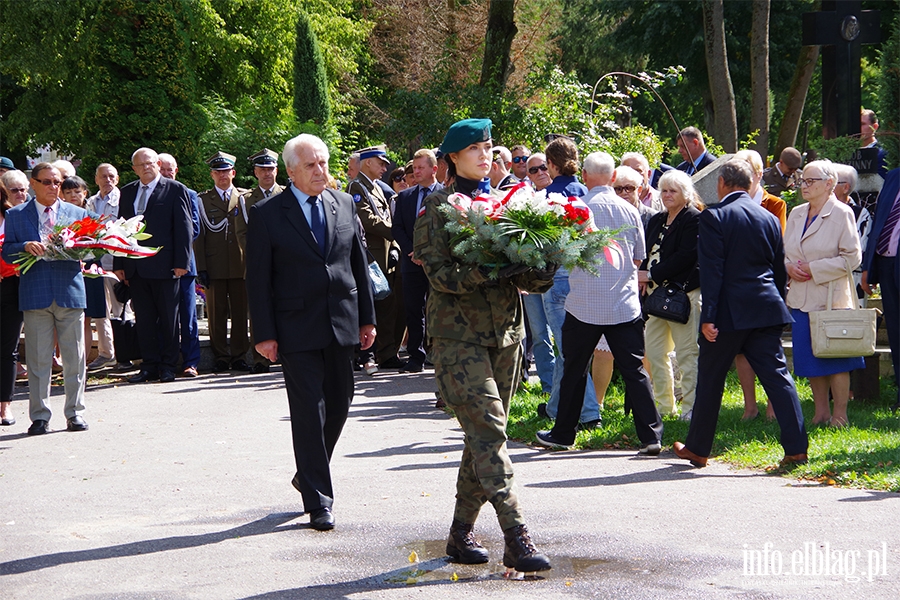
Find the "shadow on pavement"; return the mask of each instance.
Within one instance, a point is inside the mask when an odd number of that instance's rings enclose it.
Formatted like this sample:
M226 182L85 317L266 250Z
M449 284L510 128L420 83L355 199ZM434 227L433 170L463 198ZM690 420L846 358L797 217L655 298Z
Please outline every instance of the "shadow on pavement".
M297 524L286 527L280 527L285 523L299 517L302 513L273 513L250 523L222 531L196 535L178 536L148 540L92 549L43 555L0 563L0 576L30 572L62 565L124 557L144 555L159 552L203 546L237 538L279 532L294 529L307 528L308 524Z

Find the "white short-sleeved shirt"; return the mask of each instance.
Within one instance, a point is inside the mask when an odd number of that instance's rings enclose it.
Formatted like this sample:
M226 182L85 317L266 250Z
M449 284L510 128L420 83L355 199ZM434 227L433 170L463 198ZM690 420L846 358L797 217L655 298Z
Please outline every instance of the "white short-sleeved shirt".
M614 228L627 227L616 239L617 244L595 258L595 266L599 277L577 267L572 270L569 277L570 291L565 304L566 311L584 323L599 325L611 325L633 321L641 315L638 286L636 261L642 261L646 256L644 232L639 213L633 206L618 197L610 186L596 186L583 199L591 210L597 228Z

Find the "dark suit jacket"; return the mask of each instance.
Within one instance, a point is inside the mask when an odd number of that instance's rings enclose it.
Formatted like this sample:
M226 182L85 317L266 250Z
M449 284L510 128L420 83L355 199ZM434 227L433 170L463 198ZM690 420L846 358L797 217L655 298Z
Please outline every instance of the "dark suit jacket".
M413 251L413 235L416 218L416 207L421 190L421 186L417 185L400 192L397 198L391 227L394 239L400 245L401 255L401 272L422 269L413 263L409 257L409 253ZM443 184L435 183L432 188L432 193L444 188Z
M691 291L700 286L699 271L697 261L697 239L699 211L692 206L686 206L674 219L660 245L660 261L649 270L651 279L657 284L665 282L676 282L684 285L684 291ZM648 253L658 237L668 217L667 211L653 215L649 220L645 234ZM647 270L648 258L641 265L642 270Z
M900 168L889 171L879 194L875 212L874 223L868 237L867 247L865 249L861 269L868 272L867 279L868 284L874 284L880 281L878 270L874 258L878 240L886 222L890 211L900 189ZM900 281L900 260L895 260L895 278Z
M145 246L161 247L155 256L139 259L116 257L114 261L114 270L124 270L126 279L137 274L146 279L170 279L174 278L173 269L191 269L191 247L193 232L191 201L188 188L179 182L165 177L161 177L149 199L144 214L145 232L151 234L150 238L139 243ZM135 216L135 201L141 185L139 179L124 186L121 190L119 216L127 219Z
M86 299L84 281L79 261L75 260L49 261L39 260L24 274L20 275L19 298L19 310L23 311L48 308L55 300L58 306L66 308L86 308ZM24 249L25 242L41 240L39 215L35 207L36 200L32 199L22 204L9 209L5 217L5 239L2 250L3 259L11 264ZM88 216L88 211L60 200L57 225L70 224Z
M247 240L247 287L255 343L270 340L277 340L279 352L289 353L323 349L335 339L342 346L353 346L359 342L359 330L362 325L375 324L375 313L365 254L359 234L354 201L348 194L327 189L321 194L326 216L326 255L322 255L296 197L289 187L279 194L250 207Z
M716 160L717 157L706 151L699 161L696 170L692 170L692 165L688 161L684 161L677 166L677 169L688 173L692 175L698 172Z
M784 253L780 224L774 216L759 205L745 192L734 192L699 214L698 254L702 297L702 323L712 323L722 331L751 329L791 323L792 319L783 299L787 276L784 264Z

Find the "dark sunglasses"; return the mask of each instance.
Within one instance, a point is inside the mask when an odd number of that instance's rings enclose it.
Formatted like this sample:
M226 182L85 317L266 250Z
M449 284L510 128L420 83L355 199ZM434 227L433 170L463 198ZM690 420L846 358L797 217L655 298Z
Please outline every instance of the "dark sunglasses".
M399 174L395 176L391 179L395 182L400 182L405 180L405 174Z
M637 189L636 186L630 185L625 186L613 186L614 191L618 194L622 192L628 193L632 193Z
M529 156L517 156L512 158L512 162L517 164L520 163L526 163L529 158Z
M531 166L528 170L529 174L537 174L539 170L541 171L545 171L549 170L545 163L541 165L532 167Z

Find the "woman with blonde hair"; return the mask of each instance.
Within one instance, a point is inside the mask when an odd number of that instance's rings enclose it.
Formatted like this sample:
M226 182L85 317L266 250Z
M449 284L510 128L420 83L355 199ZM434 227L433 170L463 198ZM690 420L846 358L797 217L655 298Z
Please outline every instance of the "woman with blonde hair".
M645 234L648 255L640 267L638 279L642 295L651 294L657 287L669 284L678 284L686 293L691 305L688 321L684 324L649 315L645 329L645 355L651 367L651 377L654 396L660 414L676 415L673 371L669 354L673 349L682 374L682 396L681 419L690 421L695 396L699 348L697 338L700 325L701 301L697 251L699 208L702 207L690 177L682 171L670 170L661 177L658 186L665 211L654 215L649 220Z
M802 194L807 202L791 210L784 236L785 264L790 283L786 301L794 319L792 331L794 374L809 379L815 405L813 424L828 424L836 428L848 425L847 409L850 381L849 371L864 367L863 357L826 359L815 357L812 352L809 313L826 309L829 286L833 286L833 309L853 308L858 301L847 272L854 270L861 263L861 250L854 212L832 194L838 179L831 161L814 161L806 166L800 181ZM834 400L833 416L829 404L829 388Z

